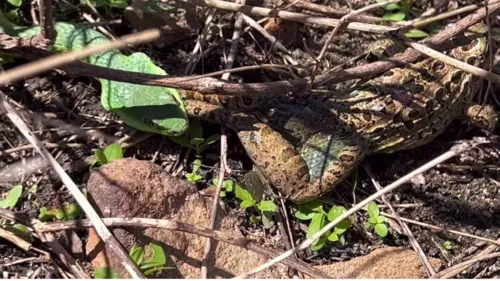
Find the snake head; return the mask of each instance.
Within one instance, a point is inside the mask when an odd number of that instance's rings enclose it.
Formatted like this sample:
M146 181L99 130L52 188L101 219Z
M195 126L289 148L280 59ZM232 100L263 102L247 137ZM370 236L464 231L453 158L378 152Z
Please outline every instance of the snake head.
M467 45L455 48L450 52L451 56L457 59L467 63L473 65L477 64L483 56L486 51L487 45L487 40L484 38L477 38Z

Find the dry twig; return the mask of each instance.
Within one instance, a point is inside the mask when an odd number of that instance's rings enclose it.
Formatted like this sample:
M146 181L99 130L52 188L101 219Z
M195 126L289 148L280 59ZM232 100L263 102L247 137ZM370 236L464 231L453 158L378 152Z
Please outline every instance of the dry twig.
M71 193L79 205L92 222L99 236L110 248L117 256L121 262L121 263L133 278L145 278L141 271L133 261L129 257L123 248L116 239L106 227L102 220L80 190L60 165L46 149L41 142L37 139L17 113L7 101L4 93L0 91L0 107L7 112L7 116L14 124L24 136L49 163L54 170Z
M339 223L353 214L372 201L389 192L399 187L410 180L415 176L422 173L447 160L457 155L466 150L468 150L480 144L488 143L489 141L482 138L477 138L469 142L460 143L454 146L449 150L415 170L411 172L375 193L365 199L348 210L343 214L333 221L330 222L314 235L303 242L297 247L284 253L270 261L248 272L237 277L238 278L245 278L263 270L289 257L298 251L303 250L311 246L314 242Z

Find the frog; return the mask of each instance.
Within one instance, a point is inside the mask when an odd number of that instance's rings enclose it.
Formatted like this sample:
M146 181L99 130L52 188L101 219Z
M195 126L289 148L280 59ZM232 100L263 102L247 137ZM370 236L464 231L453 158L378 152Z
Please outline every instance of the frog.
M428 144L439 135L456 119L468 120L475 126L491 131L496 127L497 118L494 108L473 103L472 99L479 87L479 80L471 74L432 58L425 59L389 70L377 77L370 79L341 96L329 96L313 95L308 99L286 99L269 106L270 100L260 97L231 97L216 95L203 95L185 91L180 92L189 116L224 125L234 130L247 153L257 168L280 194L295 203L303 203L319 198L333 191L369 155L387 153L411 149ZM466 45L455 48L448 52L451 57L476 66L482 61L487 42L485 38L478 38Z

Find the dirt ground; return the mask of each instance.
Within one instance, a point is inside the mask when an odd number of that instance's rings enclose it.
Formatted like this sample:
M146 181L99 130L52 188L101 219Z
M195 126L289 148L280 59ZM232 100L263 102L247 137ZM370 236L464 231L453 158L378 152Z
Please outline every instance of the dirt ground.
M428 224L496 240L500 229L500 168L498 144L492 143L466 152L427 172L386 196L400 216ZM100 103L100 84L91 78L69 77L60 72L54 72L25 79L2 89L12 100L33 112L56 115L57 119L85 130L95 129L116 139L134 132L136 137L141 135L123 124L116 116L104 110ZM469 140L484 133L457 121L435 140L429 144L418 148L386 155L372 155L365 162L381 185L385 186L444 152L458 141ZM383 239L364 229L367 212L358 212L353 227L345 235L345 245L331 244L316 253L309 249L297 254L300 259L312 265L323 265L348 260L366 255L381 245L396 246L412 249L407 237L394 230ZM48 149L63 166L80 188L86 189L91 169L81 161L93 155L92 149L106 147L106 140L74 137L74 133L60 127L32 123L32 128L40 141L56 144ZM12 186L22 183L25 191L21 203L14 210L32 218L38 218L41 207L57 207L74 201L71 195L54 174L45 170L40 173L28 173L21 179L0 179L0 195L4 195ZM184 26L189 32L173 33L172 38L132 49L146 53L170 74L176 76L183 75L202 23L199 12L187 11ZM438 231L409 223L414 236L428 257L442 259L445 268L460 263L489 245L474 239ZM192 170L194 155L162 136L154 135L126 149L125 156L154 162L168 172L176 172L180 178ZM284 22L276 35L291 53L291 57L300 65L310 65L314 60L308 52L318 55L330 30L330 27ZM233 14L221 11L215 17L214 35L208 40L205 55L193 70L196 75L224 69L223 53L229 51L233 28ZM372 34L344 30L335 37L320 69L321 73L364 53L376 37ZM238 47L233 68L261 64L283 64L284 56L256 31L244 34ZM13 163L39 156L33 148L22 148L27 142L3 113L0 117L0 175L6 173ZM360 168L333 192L328 200L347 206L362 200L376 191L364 169ZM239 208L239 203L233 198L224 198L223 202L227 212L239 220L238 228L244 236L261 236L263 241L280 234L278 227L274 226L264 231L261 224L251 223L249 214ZM241 182L245 173L252 169L252 164L233 131L225 130L228 134L228 163L232 172L230 177ZM0 268L11 276L24 277L36 274L37 278L62 277L53 264L25 262ZM220 146L218 141L204 150L200 174L204 177L196 185L200 191L205 191L219 171ZM232 74L231 80L247 83L285 80L304 75L300 72L256 70L249 70ZM454 278L492 278L500 275L500 259L480 261ZM11 262L34 256L0 238L0 260ZM80 15L62 2L56 2L55 14L59 21L81 19ZM110 26L116 36L123 35L145 23L123 18L122 23ZM296 243L306 238L305 223L290 217ZM317 4L345 9L345 1L313 0ZM427 1L415 1L413 9L416 13L428 10L434 4ZM20 14L26 25L30 22L30 5L24 5ZM203 129L207 135L221 131L219 126L203 123ZM121 9L102 14L108 20L121 18ZM450 1L450 7L463 7L475 1ZM257 1L247 1L247 5L271 5L276 1ZM332 90L343 89L357 81L338 83ZM368 1L351 1L354 8L365 7ZM51 252L47 246L35 239L33 246ZM367 62L364 56L346 67L361 65ZM281 240L272 247L287 250ZM85 242L87 231L78 231L79 237ZM371 15L382 17L384 10L375 10ZM77 257L84 265L89 266L88 258ZM444 249L445 242L451 242L452 249ZM7 69L23 62L2 66ZM486 102L498 106L491 97ZM27 191L36 184L36 191ZM493 86L495 95L500 90ZM297 12L305 11L294 7ZM456 16L451 22L461 18Z

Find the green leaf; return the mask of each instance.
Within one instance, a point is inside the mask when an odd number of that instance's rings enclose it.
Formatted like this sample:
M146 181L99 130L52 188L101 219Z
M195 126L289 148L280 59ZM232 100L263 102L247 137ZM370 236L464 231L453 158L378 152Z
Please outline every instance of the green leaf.
M20 7L22 3L22 0L6 0L12 5L18 7Z
M253 223L259 223L261 221L260 217L258 217L253 215L251 216L250 217L250 221Z
M226 180L223 182L223 186L227 192L233 192L234 186L234 184L232 180Z
M334 230L334 234L335 233L339 235L340 235L347 231L352 224L350 220L348 219L344 219L346 220L342 220L339 224L337 224Z
M347 211L345 207L341 206L333 206L329 211L327 217L329 221L333 221L338 218L338 217L342 215Z
M323 203L319 201L314 200L297 206L298 208L302 208L307 209L312 211L317 212L325 213L323 207Z
M203 136L203 129L201 123L199 119L190 119L189 130L189 135L191 139L198 139L196 138L204 139Z
M275 225L274 221L265 214L262 214L262 222L265 229L269 229Z
M405 36L409 38L425 38L429 36L429 34L421 30L417 29L413 29L405 33Z
M96 279L119 279L118 275L119 274L112 269L113 268L107 267L98 267L100 268L96 268L94 272L95 278Z
M310 238L315 234L321 230L321 229L324 225L324 221L325 215L322 213L315 213L308 227L307 234L307 238Z
M166 264L166 256L164 251L162 247L156 244L152 243L149 244L149 249L151 250L152 254L151 258L147 261L156 264L157 266L161 266Z
M376 225L377 223L377 218L375 218L369 217L368 219L368 223L372 225Z
M190 144L194 146L198 146L202 144L205 140L204 138L193 138L190 140Z
M201 160L202 159L195 159L193 162L193 169L192 173L194 174L198 174L196 173L198 172L200 168L202 163Z
M375 228L375 232L381 237L386 237L388 233L388 229L386 225L384 224L376 224L374 230Z
M5 199L0 201L0 208L4 208L6 209L15 207L22 195L22 185L16 185L9 191Z
M198 181L202 179L202 176L197 174L191 173L187 173L185 176L188 181L192 183L196 183Z
M110 163L115 160L122 158L123 158L123 152L122 147L118 144L110 144L105 148L103 153L104 153L107 162L105 163Z
M447 240L447 241L444 242L443 245L445 249L450 250L453 248L452 242Z
M125 0L112 0L110 3L110 7L118 8L123 9L127 8L128 6L128 2Z
M134 262L139 266L142 264L144 258L145 252L144 248L134 244L131 249L129 255Z
M316 212L312 211L313 210L303 209L304 210L293 208L293 216L300 220L311 220Z
M53 214L51 212L50 213L46 207L43 207L40 209L39 220L43 222L49 221L53 218Z
M81 213L81 210L79 206L75 204L69 204L65 206L64 207L64 211L66 219L71 220L75 220L80 217Z
M248 200L244 200L240 203L240 207L243 209L244 209L255 206L255 204L256 202L252 199Z
M322 237L320 237L315 244L312 245L311 249L314 251L318 251L323 248L326 244L326 238Z
M235 188L235 196L239 199L243 201L248 200L250 200L255 201L251 195L247 190L242 187L238 185L236 185Z
M334 232L332 233L328 236L328 240L332 242L336 242L339 241L339 237L338 234L337 234Z
M375 202L371 201L367 206L368 214L370 218L375 218L379 216L380 212L378 206Z
M400 5L397 3L391 3L393 4L389 4L385 6L384 5L384 9L389 11L398 10L400 9ZM379 3L383 2L387 2L389 0L378 0L375 2Z
M160 272L164 270L174 269L174 267L171 267L163 266L161 267L157 267L152 269L146 270L144 271L144 275L148 276L155 272Z
M376 218L376 222L379 223L383 223L385 221L385 217L383 216L379 216Z
M214 143L220 139L221 135L219 134L215 134L213 135L212 135L203 142L200 147L200 152L202 151L211 144Z
M405 19L406 15L405 13L401 12L396 12L392 13L386 13L382 18L383 20L388 21L401 21Z
M103 164L101 165L107 164L107 159L103 151L104 150L98 149L94 149L94 153L96 160L95 158L94 163L98 163Z
M260 211L265 212L265 211L270 212L276 212L278 208L276 204L274 202L265 200L267 201L261 201L257 206Z
M53 210L52 209L53 215L54 213L56 219L60 220L64 220L66 217L66 215L64 211L58 208L57 208Z
M21 232L27 233L26 232L28 231L27 226L26 226L22 224L16 223L18 224L14 224L13 227Z

